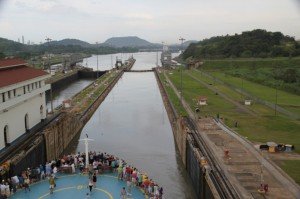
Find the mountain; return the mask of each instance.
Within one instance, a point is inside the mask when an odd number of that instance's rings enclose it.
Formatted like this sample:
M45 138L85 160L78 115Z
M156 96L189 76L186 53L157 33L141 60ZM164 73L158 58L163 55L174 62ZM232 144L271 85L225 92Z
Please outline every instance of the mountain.
M87 42L80 40L76 39L72 39L66 38L68 39L65 39L57 41L52 41L48 43L51 45L63 45L65 46L72 45L84 47L91 47L91 44ZM46 43L45 44L46 46Z
M284 35L280 32L269 32L265 30L259 29L255 29L255 30L243 32L240 34L212 37L208 39L205 39L197 43L193 43L185 50L183 54L183 58L186 59L190 57L199 58L224 58L247 57L262 57L260 58L269 57L280 57L296 56L300 55L300 44L295 41L294 37Z
M126 37L113 37L106 40L102 45L104 45L116 47L120 48L121 47L143 47L152 46L156 45L145 40L135 36L128 36Z

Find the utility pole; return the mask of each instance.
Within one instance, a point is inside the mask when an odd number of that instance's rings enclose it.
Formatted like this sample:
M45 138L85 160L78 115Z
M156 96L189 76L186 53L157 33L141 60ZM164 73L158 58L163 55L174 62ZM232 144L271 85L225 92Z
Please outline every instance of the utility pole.
M182 65L180 68L180 98L181 106L183 106L182 101L183 94L182 79ZM181 55L183 52L183 43L185 39L181 37L179 39L181 42Z
M97 53L97 70L96 77L98 80L98 50ZM96 47L98 47L98 42L96 42L96 46L97 45ZM97 49L98 49L99 48L97 48Z
M51 104L50 102L51 106L51 113L54 113L53 108L53 99L52 88L51 86L50 92ZM48 47L48 51L49 49L49 43L52 39L49 38L49 37L45 37L47 38L45 39L47 43ZM50 60L49 51L48 53L48 57L47 55L48 63L48 69L50 69ZM51 74L51 69L50 72Z
M277 116L277 110L278 96L278 87L276 84L276 90L275 103L275 116Z
M49 45L51 43L49 42L53 40L48 37L45 38L47 39L45 39L47 43L48 47L48 49L49 51ZM48 59L48 69L50 69L50 55L48 51L48 55L47 57Z

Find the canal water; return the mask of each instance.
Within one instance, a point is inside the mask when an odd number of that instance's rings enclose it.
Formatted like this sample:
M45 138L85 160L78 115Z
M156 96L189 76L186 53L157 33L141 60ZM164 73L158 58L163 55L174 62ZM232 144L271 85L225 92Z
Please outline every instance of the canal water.
M109 70L113 67L115 63L117 58L122 60L123 62L131 56L133 56L136 60L136 62L133 68L133 69L138 67L139 70L148 69L150 69L156 66L157 58L160 65L160 60L161 52L155 53L157 52L140 52L138 53L123 53L104 55L98 55L98 70L102 71L105 70ZM92 55L91 57L83 59L83 63L82 61L81 63L83 66L92 68L97 71L97 57L96 55ZM179 53L172 53L173 58L179 55Z
M79 92L91 83L93 82L93 79L79 79L69 84L54 92L53 93L53 108L55 108L61 105L64 100L69 99L73 96ZM47 109L51 111L51 107L50 98L47 98Z
M83 129L81 135L82 139L87 133L90 138L95 140L90 143L90 149L96 151L101 151L116 155L141 170L145 172L160 185L165 189L165 198L175 199L191 199L196 198L192 189L190 181L187 176L174 143L173 134L157 83L153 72L145 73L125 73L103 102ZM137 59L133 69L149 69L156 65L156 53L137 53L133 55ZM74 147L74 151L84 151L84 146L81 142Z

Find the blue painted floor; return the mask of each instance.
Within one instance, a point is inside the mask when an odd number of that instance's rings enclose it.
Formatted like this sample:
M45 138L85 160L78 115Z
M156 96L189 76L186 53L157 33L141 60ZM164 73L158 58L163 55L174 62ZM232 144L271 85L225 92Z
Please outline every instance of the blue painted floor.
M96 188L94 188L90 194L88 187L88 175L73 174L75 175L69 175L59 176L56 180L56 187L53 194L49 195L49 185L48 180L41 181L31 185L30 186L31 191L26 193L24 190L20 190L10 197L14 199L49 199L47 198L56 199L84 199L88 198L107 199L120 199L120 194L122 187L126 187L126 183L123 181L118 181L117 177L113 174L105 174L97 176L97 181ZM129 199L145 199L145 196L139 188L132 187L132 195L127 197ZM87 197L87 192L89 194Z

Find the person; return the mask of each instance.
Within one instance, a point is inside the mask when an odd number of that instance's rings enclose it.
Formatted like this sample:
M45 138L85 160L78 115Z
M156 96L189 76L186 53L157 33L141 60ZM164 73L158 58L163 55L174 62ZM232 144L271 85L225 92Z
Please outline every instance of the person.
M24 187L26 193L28 189L29 192L30 190L30 186L29 188L30 180L28 176L26 179L25 177L24 183Z
M163 197L163 187L160 187L159 190L159 198L162 199Z
M124 186L121 190L121 194L119 195L121 195L121 199L126 199L127 194L126 191L125 187Z
M118 180L122 180L123 169L121 165L119 165L118 169L117 167L118 175Z
M49 185L50 193L51 194L53 194L53 192L55 185L55 180L53 175L51 175L49 179L49 183L50 187Z
M5 191L6 185L5 187L5 182L3 179L1 185L0 183L1 196L4 196L5 195Z
M8 182L6 182L5 187L5 195L8 197L11 195L9 183L8 185Z
M127 185L128 195L131 195L131 191L132 183L130 179L127 180Z
M73 163L71 164L72 172L73 173L77 172L75 170L75 164Z
M90 191L91 192L92 192L93 184L92 178L91 180L90 178L88 186Z
M56 178L56 177L58 170L56 166L54 166L53 171L53 176L55 180Z
M96 187L97 177L95 172L92 177L93 184L94 188Z

